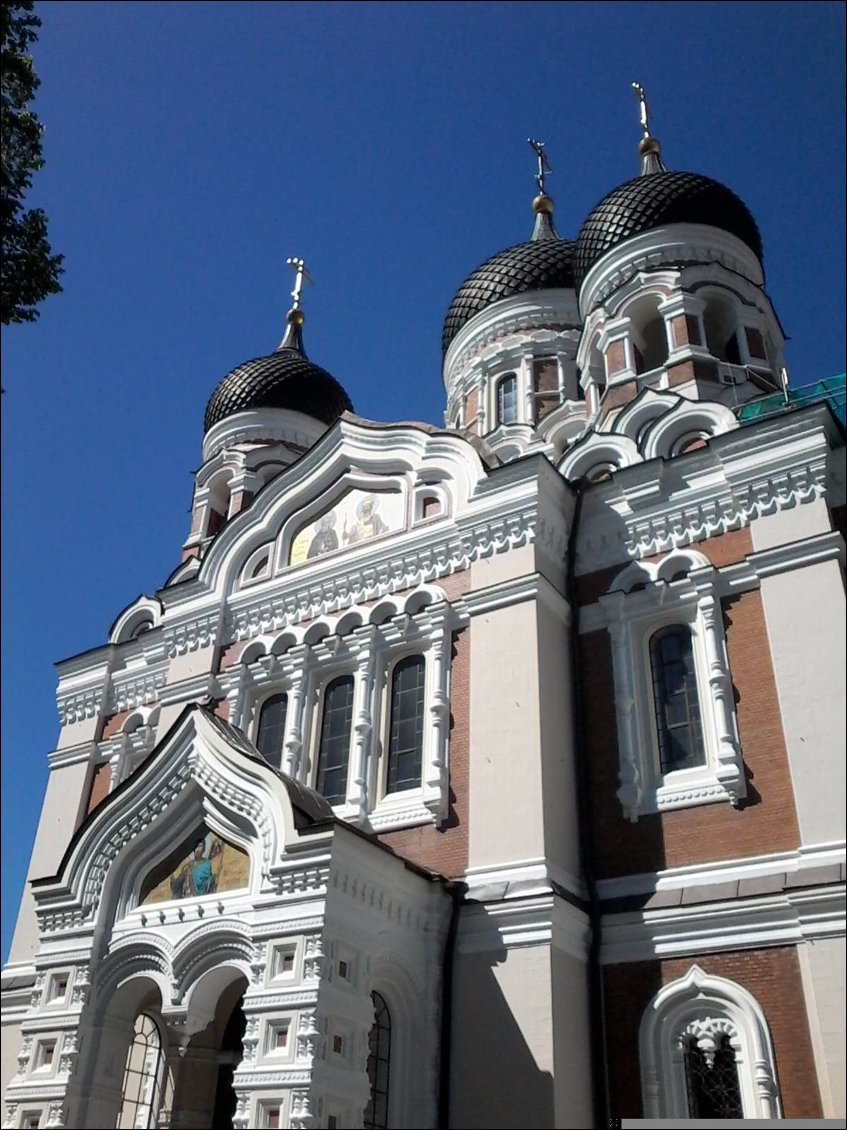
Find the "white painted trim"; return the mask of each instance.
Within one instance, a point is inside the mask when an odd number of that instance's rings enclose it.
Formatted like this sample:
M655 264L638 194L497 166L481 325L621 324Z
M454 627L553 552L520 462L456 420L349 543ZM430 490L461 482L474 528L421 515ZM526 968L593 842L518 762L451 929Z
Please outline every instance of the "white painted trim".
M468 898L480 902L521 898L534 894L549 894L553 883L579 897L584 897L584 884L579 878L543 859L515 861L492 868L486 866L469 868L464 873Z
M686 976L666 986L657 993L645 1011L640 1028L639 1043L645 1118L685 1121L691 1117L687 1098L683 1038L692 1035L703 1050L714 1049L716 1036L729 1035L734 1053L745 1120L779 1118L781 1114L772 1045L764 1013L755 998L743 987L726 979L707 975L694 964Z
M597 885L600 898L604 901L636 895L708 885L736 883L745 880L785 874L802 876L804 872L844 864L847 859L847 845L842 842L802 846L795 850L726 860L708 861L683 867L628 875L619 878L600 880Z
M726 900L668 908L611 914L603 918L602 964L615 964L714 952L799 944L819 938L843 936L846 930L844 883L822 887L799 888L768 896Z
M565 900L552 894L511 901L463 905L456 945L460 954L479 953L552 944L580 960L587 960L590 931L589 917Z
M747 793L735 713L723 622L712 567L696 569L683 580L667 583L665 577L679 557L684 565L691 565L690 554L671 554L667 560L648 567L631 565L627 571L638 569L649 583L641 591L623 592L616 585L598 601L605 611L611 640L620 769L617 795L626 816L633 821L648 813L728 800L736 805ZM683 625L690 633L700 710L704 760L701 766L661 772L649 643L657 629Z
M736 236L710 225L682 223L654 229L632 237L606 252L592 267L583 281L579 293L580 314L585 317L637 272L648 270L653 272L660 266L678 270L681 262L720 264L761 288L764 283L762 267L752 250Z

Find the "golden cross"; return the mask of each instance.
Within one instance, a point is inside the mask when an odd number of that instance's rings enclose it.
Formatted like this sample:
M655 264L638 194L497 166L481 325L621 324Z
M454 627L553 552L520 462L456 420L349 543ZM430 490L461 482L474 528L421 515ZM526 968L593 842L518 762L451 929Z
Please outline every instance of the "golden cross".
M535 179L540 193L544 193L545 189L544 184L544 179L545 175L552 172L552 169L547 158L544 148L544 143L532 138L528 138L528 143L536 155L538 163L538 167Z

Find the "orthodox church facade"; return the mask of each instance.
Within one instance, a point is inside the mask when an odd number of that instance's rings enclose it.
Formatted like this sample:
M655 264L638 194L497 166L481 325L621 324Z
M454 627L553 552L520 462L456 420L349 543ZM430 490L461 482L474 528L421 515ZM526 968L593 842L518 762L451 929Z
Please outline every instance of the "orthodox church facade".
M609 192L570 241L555 232L541 146L532 238L484 262L458 289L443 325L445 426L376 424L357 417L341 384L305 356L300 262L281 346L228 372L210 397L183 560L160 590L121 611L104 645L59 664L60 732L3 988L3 1127L591 1127L619 1117L844 1117L844 430L826 402L793 405L785 380L780 323L764 288L761 236L746 206L727 188L703 175L665 170L642 97L641 175Z

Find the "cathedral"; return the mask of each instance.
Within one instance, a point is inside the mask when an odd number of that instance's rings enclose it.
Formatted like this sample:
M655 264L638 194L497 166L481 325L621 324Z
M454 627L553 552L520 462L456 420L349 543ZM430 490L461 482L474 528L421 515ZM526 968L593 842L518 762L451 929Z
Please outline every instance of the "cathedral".
M572 240L558 235L541 142L528 238L472 270L449 303L443 327L444 425L375 423L356 415L346 389L306 353L300 258L280 346L210 380L189 532L162 587L119 611L102 645L58 663L59 733L2 991L4 1128L535 1128L604 1126L619 1118L844 1118L845 1107L844 378L796 391L787 382L780 321L765 288L761 233L744 202L713 178L665 167L640 87L640 139L632 177L598 201Z

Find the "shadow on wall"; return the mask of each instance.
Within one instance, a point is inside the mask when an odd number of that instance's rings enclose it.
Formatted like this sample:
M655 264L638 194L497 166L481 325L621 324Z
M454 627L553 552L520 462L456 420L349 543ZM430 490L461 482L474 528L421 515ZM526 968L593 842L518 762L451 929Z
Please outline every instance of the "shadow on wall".
M543 947L512 950L506 963L507 952L503 947L478 953L458 953L454 993L450 1126L458 1130L489 1130L493 1127L519 1127L524 1130L554 1127L554 1090L551 1072L540 1068L524 1033L534 1035L540 1047L546 1046L552 1064L549 952Z

